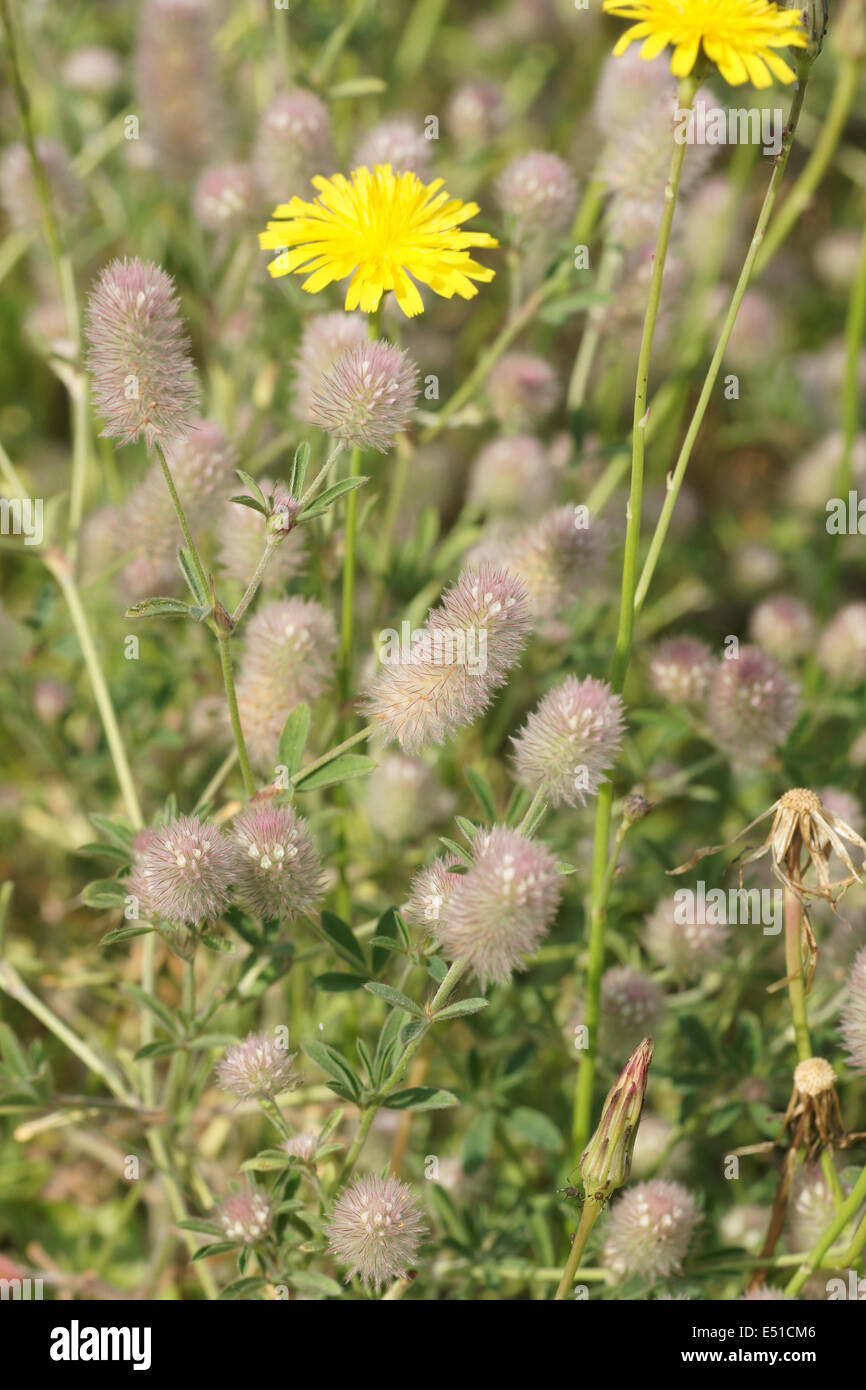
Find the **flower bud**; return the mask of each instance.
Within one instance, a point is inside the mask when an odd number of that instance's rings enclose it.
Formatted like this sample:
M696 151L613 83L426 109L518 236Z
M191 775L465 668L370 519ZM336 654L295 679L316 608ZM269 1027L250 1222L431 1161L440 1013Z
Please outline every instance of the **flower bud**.
M822 50L823 41L827 31L829 13L827 0L784 0L782 8L800 12L801 26L807 39L807 47L797 50L797 58L810 63L816 59Z
M649 1068L653 1053L653 1041L648 1038L642 1041L632 1054L606 1099L599 1125L582 1154L578 1165L586 1197L603 1201L628 1180L634 1143L646 1091Z

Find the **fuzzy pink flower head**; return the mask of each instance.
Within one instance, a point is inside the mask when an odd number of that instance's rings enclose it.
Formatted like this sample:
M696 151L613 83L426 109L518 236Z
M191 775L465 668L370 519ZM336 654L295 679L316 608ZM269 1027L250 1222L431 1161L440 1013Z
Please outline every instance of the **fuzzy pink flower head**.
M536 619L545 624L564 617L590 590L597 586L603 574L603 561L608 542L604 523L593 520L585 508L564 505L546 513L501 548L506 562L523 579L529 593Z
M349 349L360 347L367 342L367 318L360 313L346 313L343 309L314 315L308 319L303 329L298 354L294 362L294 410L299 419L307 423L313 423L312 412L314 396L321 389L324 378L337 359Z
M736 659L722 659L713 676L708 705L708 720L715 742L734 762L763 761L786 740L796 720L799 708L799 689L776 662L756 647L742 646Z
M319 1143L318 1136L311 1132L305 1132L293 1136L282 1144L282 1148L288 1156L295 1158L304 1163L311 1163L315 1157Z
M292 1065L297 1054L290 1053L267 1033L250 1033L244 1040L227 1048L217 1067L217 1083L220 1089L236 1096L240 1099L272 1098L297 1087L301 1080Z
M211 165L201 175L196 185L193 197L193 206L196 217L205 229L215 233L227 228L241 228L250 218L256 207L255 186L252 170L248 165L237 163Z
M548 450L540 440L531 435L521 434L494 440L483 447L472 464L468 487L468 500L471 506L496 515L525 518L543 512L554 500L557 477Z
M825 672L833 679L844 685L857 685L866 680L866 602L855 602L842 607L829 622L821 635L818 645L818 661Z
M460 84L450 97L446 112L446 124L451 135L458 146L471 148L488 144L504 126L506 118L506 108L502 89L487 81L473 79Z
M813 648L816 631L815 615L808 606L796 597L784 593L763 599L753 611L750 620L749 631L753 641L773 658L782 662L789 662L807 654Z
M115 90L123 82L124 70L120 60L114 50L98 45L87 45L74 50L63 65L62 74L64 81L71 89L92 96L103 96Z
M387 1282L404 1276L416 1260L419 1244L426 1231L424 1220L408 1185L391 1176L383 1178L370 1175L357 1178L336 1200L328 1227L329 1249L341 1264L348 1266L347 1281L357 1273L365 1285L379 1289Z
M428 924L447 959L467 962L485 989L488 982L506 983L514 971L523 969L522 955L535 953L555 918L560 898L559 877L553 855L543 845L512 830L498 826L477 835L473 851L473 865L466 874L457 876L458 884L439 917Z
M564 233L574 213L577 200L576 180L569 166L556 155L538 150L513 158L496 180L497 198L504 214L514 221L514 241L519 244L541 238L555 238Z
M211 0L145 0L141 7L135 57L136 88L142 114L143 134L158 156L160 170L173 178L184 179L202 167L212 151L219 126L214 44L215 12Z
M232 856L228 840L216 826L193 816L181 815L167 824L144 833L140 840L130 880L130 890L139 897L141 915L153 914L167 922L195 927L214 921L228 905L232 875Z
M312 911L321 895L321 865L305 822L291 807L265 803L245 808L232 822L230 835L235 847L234 888L239 902L256 916L288 920Z
M270 1202L264 1194L254 1189L233 1194L219 1208L219 1221L228 1239L244 1245L254 1245L264 1238L270 1230L273 1214Z
M697 639L687 636L677 636L661 642L655 649L650 660L650 680L653 687L662 697L675 703L697 703L706 698L717 665L708 646Z
M842 1039L847 1052L847 1062L852 1071L866 1076L866 947L857 954L848 981L848 992L846 1001L841 1010Z
M348 446L385 453L392 448L398 434L405 430L411 420L418 391L418 372L407 353L384 341L364 343L349 349L334 362L314 394L310 413L312 422Z
M88 361L96 407L106 423L103 435L128 443L144 435L148 447L180 437L193 418L198 398L198 384L171 277L155 265L138 259L113 261L102 271L89 298L84 329L89 346Z
M612 1204L602 1256L603 1263L622 1278L636 1276L651 1282L677 1273L690 1247L699 1216L696 1199L682 1184L657 1179L629 1188Z
M551 413L557 403L560 393L560 384L555 370L546 359L530 353L516 351L504 355L490 372L485 390L493 415L505 428L524 431Z
M653 960L670 972L674 979L685 982L697 981L705 971L717 967L721 962L728 936L727 926L718 924L682 921L676 897L666 897L660 901L646 921L645 934L646 948Z
M570 676L546 695L513 741L515 773L518 784L533 792L539 790L555 807L585 805L587 796L595 796L605 778L604 774L615 762L624 731L623 700L604 682L589 676L583 680Z
M429 865L422 868L413 878L404 914L406 921L426 932L436 931L436 924L442 921L446 915L452 898L462 881L462 875L451 871L458 862L456 856L450 854L442 858L437 858Z
M427 139L417 119L406 115L397 115L382 122L367 133L358 146L352 164L353 168L363 167L374 168L378 165L390 165L395 174L407 171L414 173L425 183L429 175L433 146L433 142Z
M251 757L260 770L267 771L276 765L280 735L289 714L299 703L312 701L325 691L332 681L337 638L333 616L314 600L292 597L273 601L263 606L247 623L237 685L237 695L242 725Z
M811 1250L820 1238L835 1214L835 1195L828 1184L820 1162L811 1162L798 1168L792 1187L786 1231L787 1244L792 1252ZM847 1196L844 1182L840 1182L841 1191Z
M430 616L422 638L402 660L382 665L364 705L386 740L397 739L406 752L414 752L432 743L440 744L479 718L519 657L531 624L528 596L519 577L485 563L477 569L465 569Z
M334 170L335 161L329 112L325 103L312 92L298 89L278 96L262 115L256 136L253 162L259 189L269 205L290 200L291 196L303 194L313 174L330 175Z
M645 1036L655 1034L662 1017L664 1006L664 996L662 990L650 976L628 966L615 966L604 972L601 984L601 1023L605 1051L612 1055L630 1050Z
M486 676L501 683L518 660L532 626L531 612L525 585L522 580L509 569L483 563L478 568L468 567L462 571L457 581L444 592L439 607L429 620L431 629L447 627L453 630L486 635Z

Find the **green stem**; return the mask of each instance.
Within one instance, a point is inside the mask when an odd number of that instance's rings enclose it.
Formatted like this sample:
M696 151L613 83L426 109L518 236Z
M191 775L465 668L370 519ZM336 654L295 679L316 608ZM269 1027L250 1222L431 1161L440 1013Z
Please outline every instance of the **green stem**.
M866 1168L865 1166L850 1195L837 1210L831 1222L804 1262L792 1278L786 1288L785 1293L788 1298L794 1297L810 1277L820 1266L825 1254L855 1215L866 1198Z
M733 294L725 321L673 473L669 478L666 497L650 545L635 593L634 612L639 612L646 597L667 533L680 488L720 370L744 295L751 279L784 173L806 92L809 66L801 63L798 67L798 80L780 153L776 160L752 240Z
M358 497L358 488L348 495L342 583L341 638L342 677L341 686L343 700L347 699L351 689L351 675L354 638L354 608ZM356 447L352 449L348 477L353 478L361 475L361 450Z
M268 565L279 541L269 538L253 575L240 601L231 616L233 630L237 628L239 623L259 588Z
M594 311L590 311L575 359L567 395L567 406L569 411L576 411L584 405L590 376L600 340L603 305ZM605 295L611 291L622 263L622 253L619 247L609 243L603 250L595 290L596 294Z
M555 1301L562 1301L568 1297L588 1239L602 1209L603 1205L589 1198L584 1205L580 1221L562 1277L555 1295Z
M164 477L186 545L191 557L198 578L205 594L209 592L208 581L196 546L191 533L183 506L175 485L171 470L162 448L158 448L157 451Z
M218 632L217 636L224 684L232 728L240 767L245 790L248 797L254 796L256 788L245 743L240 717L234 680L229 633Z
M838 67L835 86L827 115L823 123L818 141L766 238L756 261L756 275L760 275L787 238L794 226L808 206L835 153L856 94L862 62L860 58L854 60L843 57ZM810 65L802 61L798 65L797 79L801 89L805 87ZM783 150L778 158L783 168L788 154ZM795 104L799 96L802 103L802 90L795 93Z
M637 367L633 414L631 479L623 562L619 619L610 677L611 688L618 694L622 691L630 657L634 628L635 606L634 601L641 522L649 372L667 254L686 148L684 143L675 142L665 193L665 204L658 233ZM581 1153L589 1134L597 1051L601 982L604 960L604 936L608 896L614 875L608 864L613 792L611 781L600 787L595 818L588 967L585 1000L585 1020L589 1043L580 1065L574 1103L573 1134L575 1153ZM679 109L690 109L699 85L696 78L685 78L680 81Z
M853 481L853 452L860 419L859 394L859 357L866 327L866 229L864 229L857 273L853 287L846 323L846 359L843 404L843 453L840 470L840 495L846 500Z

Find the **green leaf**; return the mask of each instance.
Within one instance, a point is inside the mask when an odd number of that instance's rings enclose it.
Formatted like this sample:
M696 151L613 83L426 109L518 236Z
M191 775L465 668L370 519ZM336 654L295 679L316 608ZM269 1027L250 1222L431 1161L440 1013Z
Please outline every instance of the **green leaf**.
M488 1158L492 1144L494 1124L494 1116L492 1112L486 1111L480 1114L469 1128L464 1137L462 1161L464 1172L469 1176L479 1169Z
M235 1243L230 1241L220 1241L201 1246L192 1254L191 1259L194 1262L216 1255L226 1253L237 1248Z
M141 925L133 927L119 928L108 933L100 939L100 945L105 946L118 943L154 931L153 927L148 925Z
M190 605L184 601L168 597L153 597L144 600L132 606L125 611L125 617L132 619L155 617L188 617L190 612Z
M311 723L311 714L309 706L305 703L301 703L293 709L285 723L279 742L279 763L287 768L290 780L299 770Z
M254 498L246 495L236 495L231 497L230 501L235 504L243 506L250 509L263 516L267 515L266 508Z
M280 1150L265 1150L241 1164L241 1171L265 1172L274 1171L279 1171L289 1166L290 1158L286 1153Z
M311 1270L299 1270L286 1275L286 1282L292 1287L301 1292L314 1294L318 1293L326 1297L343 1297L344 1291L339 1283L325 1275Z
M344 98L353 98L371 95L377 95L387 90L387 83L381 78L373 76L360 76L337 83L328 90L328 97L333 100Z
M449 1108L460 1103L457 1097L450 1091L420 1086L415 1086L396 1091L386 1098L383 1103L386 1108L398 1110L427 1111Z
M372 951L372 969L374 974L379 974L386 962L388 957L392 950L400 949L398 912L393 908L389 908L379 919L374 936L371 941Z
M187 1230L200 1234L204 1234L212 1236L222 1234L221 1229L217 1223L198 1219L188 1219L176 1223L178 1229Z
M203 587L188 549L180 547L177 553L179 564L185 580L198 605L207 608L210 604L210 595Z
M359 976L346 972L326 972L313 978L311 982L312 988L326 992L349 992L363 987L366 982L366 976Z
M17 1039L8 1025L0 1022L0 1050L8 1066L14 1075L20 1078L29 1079L32 1074L32 1068Z
M74 853L83 857L103 857L111 859L119 863L127 864L131 861L129 851L116 845L99 842L90 842L75 849Z
M88 906L100 909L111 909L124 906L128 893L127 887L116 880L95 880L85 886L81 895L82 901Z
M360 1097L362 1088L360 1080L344 1057L333 1047L325 1043L314 1041L302 1045L304 1053L329 1075L342 1084L354 1099Z
M232 943L224 938L217 938L208 934L202 934L199 939L205 947L215 953L227 955L234 955L235 951Z
M333 946L339 956L349 964L366 972L367 964L364 952L354 935L349 925L333 913L326 910L321 913L320 931Z
M160 1041L147 1044L134 1054L134 1060L145 1060L169 1055L179 1050L182 1045L177 1042Z
M267 513L268 508L267 501L263 492L256 480L248 473L241 469L235 469L236 474L252 495L252 496L260 505L263 512Z
M289 487L290 494L294 499L299 499L303 492L305 480L310 458L310 447L308 442L304 441L296 447Z
M491 823L495 823L497 819L495 800L489 784L483 774L478 769L470 768L466 770L466 778L473 792Z
M448 849L467 867L472 867L472 859L464 847L449 838L442 836L439 841Z
M427 1016L419 1005L407 996L391 986L380 982L368 982L364 985L367 991L383 999L387 1002L420 1020L427 1021Z
M327 764L308 774L301 774L294 783L297 792L307 792L342 783L348 780L366 775L376 767L375 761L365 756L347 753L339 756Z
M218 1301L231 1301L243 1299L247 1294L259 1288L266 1287L267 1281L259 1276L249 1276L234 1281L222 1289L218 1295Z
M505 1116L505 1123L512 1132L530 1143L551 1153L559 1152L562 1147L562 1138L558 1129L544 1113L527 1107L518 1107Z
M176 1017L164 1003L154 996L132 984L128 984L123 987L126 993L155 1016L163 1025L168 1033L175 1038L180 1037L180 1031Z
M123 823L100 814L92 813L90 819L94 826L103 833L111 843L129 851L132 845L133 835L132 829Z
M481 997L471 997L446 1006L433 1015L433 1022L474 1014L487 1007L490 1001L485 998Z
M307 507L298 514L297 520L298 524L308 521L326 512L339 498L364 486L370 480L366 475L342 480L328 488Z

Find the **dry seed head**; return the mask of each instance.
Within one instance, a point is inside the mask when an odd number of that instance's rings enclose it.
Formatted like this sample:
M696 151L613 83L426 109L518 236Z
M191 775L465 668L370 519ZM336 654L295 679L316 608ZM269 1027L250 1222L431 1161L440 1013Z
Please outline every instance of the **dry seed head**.
M778 806L797 815L814 813L821 810L821 802L817 794L807 788L794 788L780 796Z
M794 1083L796 1088L801 1094L814 1097L833 1090L836 1080L836 1075L832 1065L823 1058L813 1057L799 1063L794 1072Z

